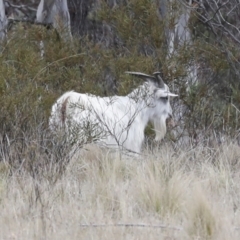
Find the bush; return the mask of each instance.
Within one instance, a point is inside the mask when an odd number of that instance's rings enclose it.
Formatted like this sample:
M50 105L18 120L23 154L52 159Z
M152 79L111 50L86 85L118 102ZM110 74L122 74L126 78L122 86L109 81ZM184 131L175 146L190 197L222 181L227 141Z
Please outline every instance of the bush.
M113 9L106 4L102 3L93 20L100 23L104 23L110 29L101 41L92 41L90 34L74 40L71 44L62 42L55 30L26 24L16 24L8 34L8 40L3 44L0 56L0 103L1 107L0 128L3 150L9 143L21 141L38 131L47 131L49 114L53 103L64 91L73 90L83 93L87 92L102 96L116 94L120 95L129 93L132 88L140 84L139 80L131 79L123 73L128 70L150 73L161 70L170 89L174 88L178 89L180 97L174 100L173 106L174 112L181 107L182 111L181 130L184 129L184 133L193 138L201 133L206 136L216 132L233 136L239 128L240 88L238 74L233 70L239 67L237 61L239 52L233 42L223 38L225 45L214 41L209 29L196 17L192 17L190 24L195 37L193 44L186 44L178 47L178 53L171 58L167 57L166 37L165 32L166 26L171 27L167 22L174 22L175 15L170 19L159 19L156 3L144 0L140 1L132 0L125 4L119 4ZM197 62L201 74L199 83L186 88L186 78L189 74L187 67L192 60ZM17 147L20 155L29 147L27 143L22 150ZM171 140L177 141L181 136L182 132L175 137L169 136ZM44 45L44 56L41 56L40 40ZM227 45L230 54L226 58L226 53L223 48ZM147 135L152 135L152 131L146 130ZM29 137L33 141L34 137Z

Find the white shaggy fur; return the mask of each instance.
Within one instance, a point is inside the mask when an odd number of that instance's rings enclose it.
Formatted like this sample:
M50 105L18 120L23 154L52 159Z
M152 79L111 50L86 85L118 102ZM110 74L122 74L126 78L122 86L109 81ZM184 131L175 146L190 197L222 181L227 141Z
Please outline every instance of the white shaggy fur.
M106 144L107 146L116 147L138 153L140 153L142 144L144 140L144 130L149 122L153 123L156 134L155 140L160 141L164 136L166 132L166 119L172 116L172 109L169 100L169 96L178 96L169 92L168 86L164 83L160 89L157 83L153 81L154 77L140 73L130 72L129 73L146 79L146 82L126 96L101 97L89 94L82 94L71 91L62 95L52 107L50 122L50 128L55 132L61 129L65 130L71 140L75 142L76 138L81 139L82 142L95 141Z

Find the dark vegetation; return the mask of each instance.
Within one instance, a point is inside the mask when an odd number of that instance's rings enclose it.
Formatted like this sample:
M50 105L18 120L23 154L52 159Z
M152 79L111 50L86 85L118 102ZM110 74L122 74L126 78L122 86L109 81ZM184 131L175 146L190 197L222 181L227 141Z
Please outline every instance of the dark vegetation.
M180 127L181 131L174 136L170 133L167 137L169 141L177 143L184 129L184 133L195 139L201 134L203 140L215 135L219 144L222 135L235 139L238 137L240 124L239 114L240 104L240 58L239 43L232 38L222 27L215 28L216 25L211 25L217 16L211 14L211 7L202 13L203 9L196 8L192 13L189 25L194 37L192 44L185 44L178 47L178 53L171 58L167 58L167 46L166 29L170 29L174 16L162 17L158 10L161 1L137 0L121 1L115 6L108 2L102 1L100 6L96 7L92 1L87 2L82 0L85 4L80 15L75 11L71 0L69 4L74 39L73 43L66 43L60 40L55 30L24 23L15 24L8 33L8 39L1 45L0 62L0 156L1 160L9 162L15 168L31 168L33 173L41 168L43 162L62 162L59 171L63 170L69 159L69 147L62 141L54 140L48 130L48 120L51 107L54 101L64 92L68 90L74 90L80 92L87 92L103 96L117 94L126 94L135 86L141 84L139 80L131 79L123 73L129 70L150 73L161 70L165 78L166 83L181 95L173 104L174 111L183 106L183 116ZM199 82L191 86L187 93L185 77L190 73L186 70L189 63L193 60L197 62L199 69ZM45 56L41 57L39 43L43 39ZM202 17L208 14L212 16L212 20L206 23ZM86 25L76 25L80 18ZM233 24L237 24L235 19L229 19ZM233 11L239 11L238 5ZM148 130L147 135L153 134Z

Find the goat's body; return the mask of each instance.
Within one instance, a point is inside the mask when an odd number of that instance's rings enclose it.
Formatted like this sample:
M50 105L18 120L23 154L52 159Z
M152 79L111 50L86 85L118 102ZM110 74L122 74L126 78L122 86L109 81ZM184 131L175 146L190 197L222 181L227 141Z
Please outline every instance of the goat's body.
M167 85L162 82L161 86L151 81L155 78L148 75L136 72L128 72L130 73L145 78L149 80L126 96L101 97L89 94L82 94L71 91L64 94L59 98L53 106L50 119L50 128L55 132L63 129L67 135L67 138L72 142L80 141L81 143L96 142L101 143L109 147L117 147L121 149L139 153L144 140L144 130L149 122L153 123L156 135L155 140L160 141L164 136L166 132L166 119L172 116L172 111L169 100L169 96L177 96L174 94L170 93Z
M144 109L140 110L138 105L135 104L133 99L132 99L127 96L120 96L106 97L102 98L97 96L72 92L67 92L59 98L52 108L52 115L50 119L50 125L52 129L57 126L66 129L68 133L72 130L68 128L78 125L78 130L85 129L82 131L86 131L86 126L88 122L92 123L89 130L95 131L91 134L97 138L97 141L105 144L110 147L119 147L136 152L140 152L142 143L144 139L144 130L148 122L147 118L142 121L142 116L144 113Z

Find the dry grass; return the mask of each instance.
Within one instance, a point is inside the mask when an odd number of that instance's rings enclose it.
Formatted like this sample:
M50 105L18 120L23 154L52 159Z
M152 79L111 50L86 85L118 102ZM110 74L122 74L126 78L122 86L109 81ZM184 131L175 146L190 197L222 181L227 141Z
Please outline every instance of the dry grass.
M151 154L146 151L141 159L126 158L92 147L72 159L63 175L54 184L48 174L33 178L27 171L8 175L8 167L1 161L0 172L0 205L1 209L0 220L0 239L150 239L240 239L240 169L239 165L240 155L240 149L238 145L230 144L216 149L201 147L192 150L175 152L169 146L163 146L158 150L154 150ZM123 224L136 224L134 226Z

